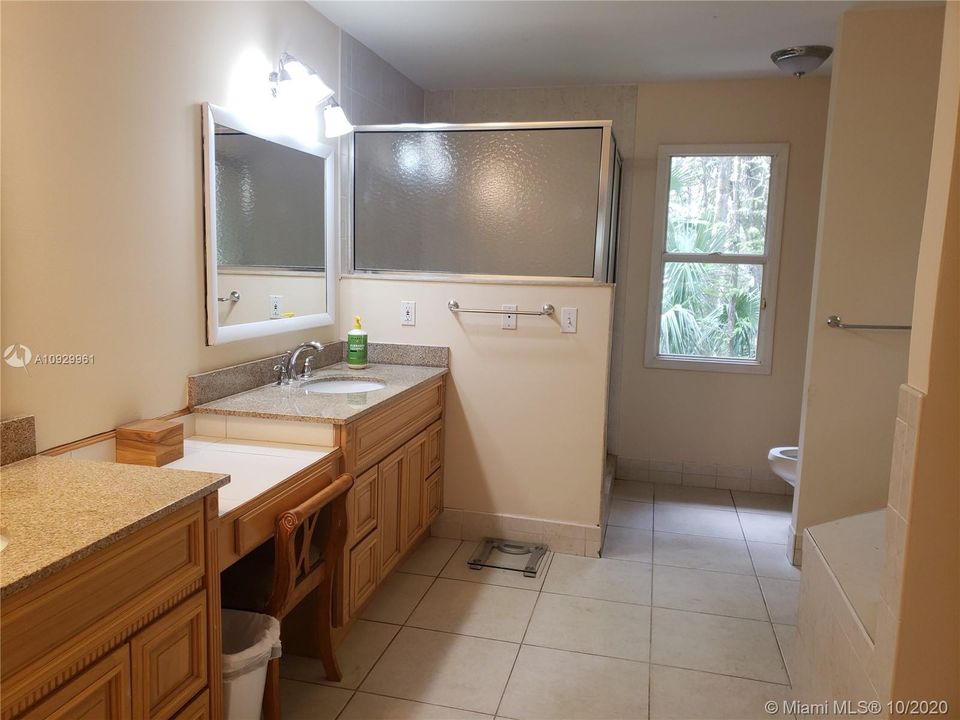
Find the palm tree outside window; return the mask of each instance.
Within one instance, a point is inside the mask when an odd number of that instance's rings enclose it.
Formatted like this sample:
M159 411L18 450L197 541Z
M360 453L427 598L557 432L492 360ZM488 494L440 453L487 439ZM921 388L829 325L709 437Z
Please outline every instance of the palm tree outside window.
M657 202L646 361L648 366L727 371L769 373L772 350L773 323L788 148L785 144L770 145L662 146L659 153Z

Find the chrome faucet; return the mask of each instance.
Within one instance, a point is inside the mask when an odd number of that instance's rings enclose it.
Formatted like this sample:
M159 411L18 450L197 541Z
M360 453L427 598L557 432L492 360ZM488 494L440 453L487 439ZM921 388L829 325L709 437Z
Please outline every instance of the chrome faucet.
M273 368L279 372L278 385L287 385L296 379L301 379L309 374L309 356L304 363L304 371L298 375L296 371L296 364L300 356L304 351L311 350L315 353L319 353L324 349L323 345L315 341L307 341L299 345L291 351L285 354L278 365Z

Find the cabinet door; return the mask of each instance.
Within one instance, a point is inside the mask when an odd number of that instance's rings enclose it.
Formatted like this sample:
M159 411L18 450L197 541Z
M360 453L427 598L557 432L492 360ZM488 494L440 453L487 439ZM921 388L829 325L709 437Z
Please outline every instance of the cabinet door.
M359 477L349 492L347 503L349 516L347 545L350 546L364 537L372 530L377 527L379 510L378 503L378 468L374 467Z
M442 463L443 447L443 429L442 420L438 420L427 428L427 463L426 476L432 475L435 471L439 469Z
M424 514L425 524L427 528L440 513L442 509L442 473L438 470L424 481L424 492L423 496L424 504Z
M401 503L402 507L401 524L403 540L403 550L410 546L419 536L424 529L423 500L424 481L426 477L427 461L427 432L422 432L405 445L406 466L404 470L401 494Z
M92 666L23 715L20 720L38 720L42 719L61 720L126 720L131 716L130 676L130 653L128 645L124 645Z
M350 551L350 610L351 616L356 615L360 609L376 588L379 580L378 565L378 542L377 533L373 533Z
M170 718L207 685L207 646L206 593L202 592L193 596L150 625L131 640L131 653L134 718L148 720Z
M401 488L406 466L406 456L402 448L386 458L378 465L379 525L380 553L380 573L383 578L397 563L402 553L401 514Z

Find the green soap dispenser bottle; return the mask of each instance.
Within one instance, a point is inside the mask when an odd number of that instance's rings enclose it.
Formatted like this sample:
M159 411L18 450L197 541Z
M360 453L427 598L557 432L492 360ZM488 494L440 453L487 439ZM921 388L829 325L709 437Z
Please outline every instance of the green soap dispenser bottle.
M358 315L354 317L354 328L347 333L347 343L348 349L347 362L349 369L362 369L367 367L368 347L368 334L361 326L361 317Z

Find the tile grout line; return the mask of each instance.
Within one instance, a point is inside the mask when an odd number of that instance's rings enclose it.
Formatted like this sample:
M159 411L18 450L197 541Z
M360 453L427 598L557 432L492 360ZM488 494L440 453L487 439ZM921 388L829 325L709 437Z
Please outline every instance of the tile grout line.
M543 593L543 587L545 584L547 576L552 568L553 558L556 552L552 552L548 564L544 571L544 575L537 592L537 596L521 637L516 653L498 702L494 717L498 716L508 687L524 644L525 638Z
M351 696L336 717L335 720L340 717L346 708L360 690L360 688L389 649L394 643L404 628L407 627L407 622L419 606L423 599L434 585L440 574L452 558L463 543L461 542L440 569L427 589L421 597L416 605L387 644L379 654L370 667L359 681ZM372 621L366 620L366 622L379 622L377 621ZM380 623L383 624L394 625L391 623ZM363 619L361 616L356 619L359 620ZM395 572L400 572L398 568Z
M784 673L787 679L787 686L792 688L792 683L782 649L774 627L767 600L758 574L756 568L748 542L747 549L751 565L754 570L754 574L768 618L768 622L772 633ZM742 522L738 511L737 516L741 526L741 532L743 530ZM746 535L744 531L744 538L746 542Z

